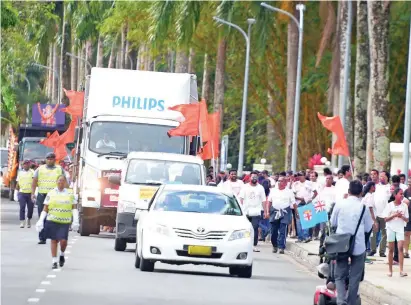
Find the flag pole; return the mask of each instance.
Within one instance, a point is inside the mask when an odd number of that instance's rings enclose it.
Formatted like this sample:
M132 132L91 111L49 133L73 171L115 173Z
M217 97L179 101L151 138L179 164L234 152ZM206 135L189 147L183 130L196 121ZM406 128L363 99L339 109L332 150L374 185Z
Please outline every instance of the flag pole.
M349 166L350 164L350 168L352 175L354 173L351 160L350 156L348 156Z

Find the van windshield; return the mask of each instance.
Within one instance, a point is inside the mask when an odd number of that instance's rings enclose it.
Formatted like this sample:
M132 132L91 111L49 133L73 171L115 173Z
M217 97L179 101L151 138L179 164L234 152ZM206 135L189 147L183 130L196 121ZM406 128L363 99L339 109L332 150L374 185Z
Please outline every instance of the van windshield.
M201 173L201 165L192 163L177 162L173 161L153 160L134 159L130 161L125 179L125 183L134 184L147 184L151 183L174 184L189 184L198 185L202 184Z
M117 122L94 122L91 126L89 146L90 150L99 154L103 153L116 152L127 154L132 151L161 152L183 154L185 150L185 141L184 137L168 137L167 131L174 127L168 126L137 123Z

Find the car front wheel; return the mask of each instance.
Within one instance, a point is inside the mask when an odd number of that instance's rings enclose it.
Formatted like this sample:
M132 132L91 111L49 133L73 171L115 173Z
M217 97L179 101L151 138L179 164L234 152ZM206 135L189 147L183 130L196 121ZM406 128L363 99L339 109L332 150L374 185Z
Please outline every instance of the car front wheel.
M237 275L241 278L251 278L252 276L252 264L251 266L241 267L237 269Z
M155 263L151 261L147 260L142 257L140 259L140 270L144 272L152 272L154 271L154 267Z
M138 246L136 243L135 258L135 268L138 269L140 268L141 260L138 254Z

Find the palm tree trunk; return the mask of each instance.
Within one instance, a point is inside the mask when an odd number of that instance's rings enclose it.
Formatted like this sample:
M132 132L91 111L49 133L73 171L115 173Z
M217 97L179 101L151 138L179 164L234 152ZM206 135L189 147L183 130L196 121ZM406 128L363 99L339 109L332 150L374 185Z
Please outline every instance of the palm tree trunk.
M47 96L50 102L51 100L52 102L53 83L53 45L51 42L49 45L48 68L49 66L48 73L47 92Z
M128 56L128 62L127 60L128 65L128 69L129 69L133 70L135 67L137 55L137 53L136 49L129 49Z
M84 71L85 71L84 61L80 60L78 60L78 77L77 81L78 91L83 91L85 87L84 78L85 80L85 75ZM85 54L86 52L85 45L84 42L78 50L78 57L83 58L85 58Z
M210 87L210 71L208 55L206 52L204 55L204 59L203 76L202 87L201 98L206 99L204 100L209 101Z
M97 54L96 67L103 67L104 54L103 47L104 39L102 35L100 34L98 38L97 49Z
M126 69L130 69L130 57L129 59L130 53L130 44L127 38L128 29L128 25L126 28L125 41L125 45L124 62L124 68Z
M108 63L108 68L115 68L115 64L116 48L116 42L113 42L111 48L110 55Z
M192 48L191 47L189 51L188 68L188 73L192 74L195 73L195 50Z
M389 167L390 157L390 141L388 135L389 128L388 107L388 96L389 92L388 87L389 83L388 74L389 65L388 64L388 45L389 23L390 1L370 1L368 4L368 18L369 30L370 52L370 73L369 98L372 102L373 124L373 156L374 167L379 170L384 170Z
M176 56L176 68L175 72L178 73L187 73L188 71L189 60L187 54L186 50L180 49L182 50L178 50Z
M283 170L284 155L280 152L282 151L281 146L281 142L279 137L276 131L274 126L275 108L275 98L271 95L270 91L267 91L267 108L269 116L267 117L266 134L267 139L266 156L269 162L268 163L273 165L274 170Z
M66 9L66 5L63 5L63 17L62 34L61 49L60 72L60 77L62 84L60 94L62 100L67 101L64 94L63 89L71 89L71 75L70 60L70 56L65 53L72 51L71 50L71 28L70 23L68 19Z
M127 25L123 25L121 33L121 41L120 56L119 61L120 59L119 67L120 69L124 69L126 60L125 61L126 51L126 45L127 29Z
M60 83L59 76L59 69L60 71L59 62L59 57L60 59L57 43L54 43L53 46L53 82L52 99L53 103L59 103L60 101L58 100L59 96Z
M287 92L286 115L286 132L285 165L285 169L288 170L291 168L292 146L293 131L294 113L295 102L296 82L297 65L298 47L298 42L299 32L297 27L294 22L289 22L288 27L287 50Z
M71 57L71 89L73 90L77 90L77 84L78 70L77 72L78 67L77 58L73 57ZM77 49L74 43L74 41L72 44L71 53L75 55L77 55Z
M367 117L367 107L369 83L369 51L368 30L367 7L367 1L360 1L357 5L357 40L356 61L355 84L355 111L354 148L354 161L356 174L363 173L366 171L366 163Z
M91 65L92 60L92 56L93 52L92 48L92 44L91 40L87 40L86 43L86 52L85 56L86 62L84 63L85 69L85 76L87 76L91 74L91 68L89 64L90 63Z
M145 45L145 55L144 60L145 58L144 66L146 71L153 71L153 64L152 57L150 51L150 49L148 45Z
M223 129L224 107L224 103L225 81L224 83L225 77L225 62L226 58L227 42L226 38L221 38L218 45L217 55L216 62L215 81L214 86L214 112L220 111L220 133Z
M170 49L169 48L168 55L168 72L174 73L172 72L176 71L174 69L174 58L175 54L174 50Z

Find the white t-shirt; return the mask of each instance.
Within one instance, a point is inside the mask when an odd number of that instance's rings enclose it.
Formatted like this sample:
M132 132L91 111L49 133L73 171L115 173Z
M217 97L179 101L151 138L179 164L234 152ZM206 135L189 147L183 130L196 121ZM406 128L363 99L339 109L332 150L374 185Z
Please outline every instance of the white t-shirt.
M236 196L238 196L244 184L242 180L237 179L235 182L228 180L219 184L218 186L228 191L230 191Z
M371 209L375 210L374 195L374 193L370 193L368 192L362 200L362 203L368 208L373 208Z
M300 182L301 181L297 181L293 183L292 189L295 195L295 197L304 198L305 202L311 201L312 195L311 196L312 189L310 181ZM297 205L302 201L300 200L296 200Z
M337 181L335 185L335 190L336 202L337 202L343 199L345 194L348 194L349 186L349 181L344 177L338 180Z
M374 205L375 209L374 210L375 216L377 216L382 218L386 217L384 215L384 211L388 203L389 198L391 197L390 184L382 185L384 184L376 184L376 189L374 195Z
M263 203L266 201L266 197L264 189L260 184L253 186L248 183L242 187L238 197L243 200L243 210L246 215L253 216L259 216L260 214L257 215L257 211L263 211Z
M402 204L396 206L394 202L389 202L384 210L384 217L388 217L395 213L400 212L407 218L409 218L408 207L405 203L400 203ZM387 222L386 223L386 227L395 232L404 232L404 228L406 224L406 222L402 219L397 217Z
M288 207L292 208L295 200L294 194L293 193L290 189L286 188L282 190L278 188L272 188L268 197L268 201L271 202L272 207L277 210L284 209Z
M400 183L399 187L404 191L409 187L405 184Z
M318 193L317 197L316 197L318 202L324 202L326 207L327 212L329 212L331 209L332 204L335 203L336 194L335 193L335 187L333 186L329 187L325 186L319 190Z

